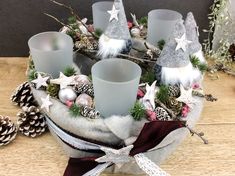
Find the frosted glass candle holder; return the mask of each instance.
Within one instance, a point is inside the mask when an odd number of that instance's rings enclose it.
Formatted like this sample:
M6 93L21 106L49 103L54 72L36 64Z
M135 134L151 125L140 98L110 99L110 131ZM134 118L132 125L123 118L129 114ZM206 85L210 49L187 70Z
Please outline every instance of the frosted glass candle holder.
M100 61L93 65L91 72L92 72L92 79L94 88L95 104L96 109L100 112L103 117L108 117L112 115L125 115L129 114L130 110L134 105L137 97L137 92L140 78L141 74L141 68L135 63L128 60L121 59L117 59L113 58L114 59L107 59Z
M156 46L157 46L157 44L160 40L164 40L167 41L174 28L175 25L178 20L182 19L182 15L179 13L175 11L166 9L156 9L158 10L153 10L148 13L148 22L147 41L150 43Z
M53 77L55 78L59 76L59 72L64 70L66 66L72 66L73 62L73 41L71 37L65 34L63 34L59 32L44 32L33 36L29 39L28 44L30 49L30 53L32 57L35 67L36 70L42 72L49 73Z
M92 5L93 20L93 24L95 29L100 29L104 32L107 27L109 22L110 16L110 15L107 11L112 9L113 3L114 2L108 1L99 1L101 2L97 2Z

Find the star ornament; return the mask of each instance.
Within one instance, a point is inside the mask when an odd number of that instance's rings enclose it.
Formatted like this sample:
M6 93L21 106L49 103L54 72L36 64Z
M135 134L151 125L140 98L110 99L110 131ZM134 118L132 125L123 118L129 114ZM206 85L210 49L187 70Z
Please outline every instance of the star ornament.
M114 19L116 19L118 22L118 18L119 10L116 9L115 5L113 5L112 10L106 11L111 15L109 20L110 22Z
M41 98L42 103L41 108L41 109L45 108L48 113L49 111L49 109L52 104L54 104L50 101L50 97L48 94L46 98Z
M105 152L105 156L100 157L95 160L96 161L100 163L107 162L111 162L115 164L120 168L123 164L129 162L131 159L130 155L129 157L130 152L133 147L133 145L131 145L126 147L125 147L118 150L113 149L111 148L101 147L101 150Z
M192 93L192 88L191 88L187 90L186 91L182 85L180 85L180 91L181 93L180 98L179 96L176 100L184 103L190 107L190 109L193 109L193 107L198 101L193 98Z
M176 51L180 49L182 49L185 53L186 49L186 46L191 43L193 42L186 39L186 35L185 32L181 38L175 38L175 40L177 43L177 45L175 49Z
M37 79L36 79L30 82L37 84L36 85L36 89L38 89L43 86L47 86L46 87L49 85L45 82L49 79L49 76L43 78L39 72L38 75Z
M65 76L61 71L60 74L60 75L58 79L54 79L50 80L50 83L57 84L58 84L60 85L60 89L64 89L65 88L73 82L74 78L74 76L70 76L70 77Z

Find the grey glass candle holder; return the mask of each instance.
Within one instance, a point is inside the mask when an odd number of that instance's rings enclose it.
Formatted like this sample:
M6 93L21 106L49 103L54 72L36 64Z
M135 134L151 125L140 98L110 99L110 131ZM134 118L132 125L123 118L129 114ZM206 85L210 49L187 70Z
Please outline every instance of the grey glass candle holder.
M92 72L92 80L94 88L95 102L95 108L100 112L103 117L108 117L114 115L125 115L129 114L130 109L134 106L136 100L138 87L141 74L141 68L135 63L129 60L112 58L113 59L107 59L100 61L93 65L91 72Z
M182 15L178 12L172 10L164 9L155 9L157 10L153 10L148 13L148 22L147 41L150 43L156 46L159 41L162 40L167 41L175 25L178 20L182 19Z
M59 76L59 72L64 70L66 66L72 66L73 62L73 41L71 37L65 34L58 32L44 32L35 35L30 38L28 42L28 45L30 49L30 53L32 57L35 67L36 70L38 71L47 73L51 75L55 78Z
M108 1L99 1L101 2L97 2L92 5L93 20L93 24L95 29L99 29L103 31L105 31L106 27L108 26L110 15L107 11L112 9L113 3L114 2Z

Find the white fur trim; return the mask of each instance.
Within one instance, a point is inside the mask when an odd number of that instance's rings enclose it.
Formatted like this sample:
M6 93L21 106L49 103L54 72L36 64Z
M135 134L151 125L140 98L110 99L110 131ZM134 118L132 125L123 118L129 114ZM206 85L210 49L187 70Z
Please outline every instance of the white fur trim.
M193 54L192 55L192 56L196 56L200 61L202 63L206 63L206 61L203 53L202 50L199 50L199 51Z
M198 82L202 77L201 72L197 69L193 68L192 64L191 63L187 65L188 66L178 68L174 68L162 67L161 76L161 82L164 84L170 85L179 84L179 83L183 85L185 88L190 86L193 84L191 83Z
M103 34L103 36L102 34L99 40L99 47L98 56L101 56L101 58L114 57L123 50L123 49L126 45L126 41L125 40L115 39L110 38Z

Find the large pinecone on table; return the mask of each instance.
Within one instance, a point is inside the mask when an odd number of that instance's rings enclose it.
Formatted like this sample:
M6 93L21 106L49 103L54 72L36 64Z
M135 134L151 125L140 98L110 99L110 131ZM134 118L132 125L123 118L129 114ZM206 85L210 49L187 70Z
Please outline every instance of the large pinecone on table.
M47 127L45 118L43 114L41 114L39 108L38 108L34 106L29 106L31 107L23 107L21 112L20 112L16 115L19 117L17 123L19 127L19 131L26 136L33 137L33 138L38 136L42 134L46 131Z
M17 129L15 125L9 118L10 117L5 117L0 115L0 146L6 145L10 143L11 141L15 139L17 133Z
M157 119L161 121L172 121L172 119L168 113L165 109L161 107L157 107L154 111L155 111Z
M29 82L25 82L23 83L17 87L11 96L11 101L15 103L17 105L21 107L25 106L29 107L27 106L35 105L35 100L32 93L31 89L30 84Z
M167 108L171 109L171 110L177 115L181 114L183 106L183 103L178 101L177 101L175 97L169 97L168 101L166 103Z

